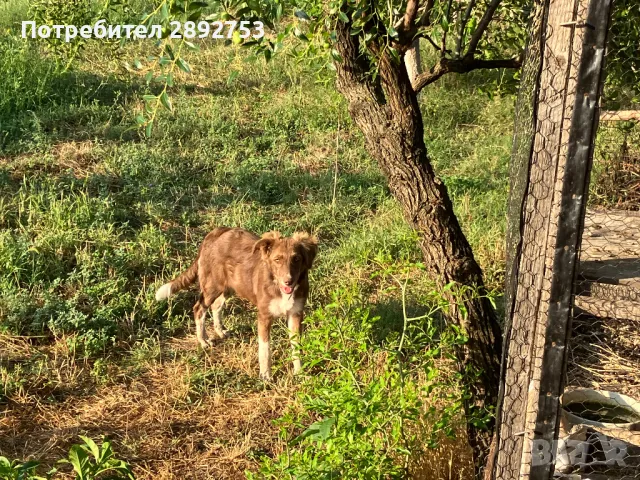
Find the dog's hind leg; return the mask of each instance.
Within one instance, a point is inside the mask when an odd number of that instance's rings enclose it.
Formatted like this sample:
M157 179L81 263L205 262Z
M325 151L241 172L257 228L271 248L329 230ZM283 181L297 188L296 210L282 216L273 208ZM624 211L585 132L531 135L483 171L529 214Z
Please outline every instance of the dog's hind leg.
M217 335L222 339L229 337L229 332L225 328L223 323L221 319L221 312L225 302L225 297L223 293L216 298L211 307L213 315L214 321L214 329Z
M205 322L208 310L211 303L206 301L210 298L202 294L201 293L194 307L194 315L196 327L196 336L198 341L202 348L206 348L211 346L211 342L207 334L205 326Z

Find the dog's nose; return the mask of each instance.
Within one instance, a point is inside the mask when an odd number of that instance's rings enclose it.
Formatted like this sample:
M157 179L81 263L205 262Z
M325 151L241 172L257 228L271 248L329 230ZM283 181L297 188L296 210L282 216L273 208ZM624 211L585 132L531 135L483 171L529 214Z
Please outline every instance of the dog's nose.
M289 278L284 280L284 284L287 286L290 286L294 283L293 282L292 278Z

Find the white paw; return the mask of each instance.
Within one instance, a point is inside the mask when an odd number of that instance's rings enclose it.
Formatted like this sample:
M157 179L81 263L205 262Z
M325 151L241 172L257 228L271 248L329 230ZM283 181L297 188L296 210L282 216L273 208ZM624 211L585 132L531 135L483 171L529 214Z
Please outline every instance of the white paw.
M225 339L231 336L229 330L219 329L215 329L215 331L217 335L220 339Z
M213 347L213 341L207 338L205 339L198 339L198 341L200 345L203 349L207 349L211 347Z
M270 372L261 372L259 376L260 376L260 379L266 382L270 382L272 381L272 377Z

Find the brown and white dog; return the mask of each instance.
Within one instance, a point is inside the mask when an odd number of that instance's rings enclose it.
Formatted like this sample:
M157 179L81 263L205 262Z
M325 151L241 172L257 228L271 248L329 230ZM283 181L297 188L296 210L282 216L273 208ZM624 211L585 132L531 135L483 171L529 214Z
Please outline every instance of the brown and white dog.
M289 332L293 349L293 362L294 374L299 372L301 367L298 350L298 344L304 307L307 299L309 288L308 272L311 268L317 252L317 239L305 233L296 233L291 237L281 237L280 232L267 232L260 238L248 231L238 228L218 227L205 237L195 261L187 270L172 281L159 288L156 293L156 300L163 300L199 280L200 295L194 307L197 340L203 348L210 346L211 342L205 329L205 321L208 309L212 306L215 332L220 339L229 336L219 316L226 297L233 293L253 303L258 309L258 330L260 377L267 381L271 379L271 354L269 345L270 331L274 318L287 316Z

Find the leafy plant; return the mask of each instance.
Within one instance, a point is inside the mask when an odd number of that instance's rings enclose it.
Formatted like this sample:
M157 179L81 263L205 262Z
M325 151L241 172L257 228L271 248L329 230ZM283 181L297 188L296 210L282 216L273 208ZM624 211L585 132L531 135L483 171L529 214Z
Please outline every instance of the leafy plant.
M84 436L80 436L84 443L72 445L67 458L59 460L57 464L70 464L73 468L76 480L135 480L135 476L127 463L116 458L109 441L103 441L100 447L91 438ZM26 462L10 461L5 457L0 457L0 480L49 480L57 477L58 470L54 467L44 476L39 476L36 471L40 463L33 461Z
M30 0L29 17L39 25L72 25L78 27L85 25L91 25L122 5L123 0L106 0L101 4L92 0ZM86 44L86 39L78 35L71 41L65 41L64 34L62 39L52 34L42 42L46 49L52 52L56 61L60 61L64 71L69 68L74 59Z
M84 443L73 445L71 448L67 459L60 460L60 463L67 463L71 464L76 474L76 480L92 480L100 478L105 474L109 474L108 478L111 480L134 480L135 476L127 463L116 458L109 441L103 441L102 445L98 446L90 437L80 436Z
M248 478L295 479L335 479L406 478L410 462L438 444L443 437L451 436L462 429L464 414L463 405L467 394L461 377L447 365L454 357L455 350L466 342L466 336L454 326L442 323L441 311L448 307L439 294L432 292L419 300L431 306L423 315L409 316L406 306L406 291L409 280L399 281L398 267L389 267L382 275L392 275L398 282L396 287L402 295L404 313L400 322L374 315L356 288L345 288L334 293L333 302L314 312L308 321L311 325L304 338L303 347L307 361L304 367L306 374L297 395L297 403L278 421L282 438L288 442L288 450L275 459L265 457L259 474L246 473ZM468 421L486 422L486 413L477 412L478 416Z
M611 5L613 10L609 38L606 66L607 76L604 94L604 98L607 108L616 109L635 109L640 101L640 59L637 54L638 45L640 41L640 4L634 0L618 0Z
M42 478L36 475L36 469L38 466L38 462L31 461L22 463L16 460L12 461L3 456L0 456L0 480L28 480L32 479L34 480Z

